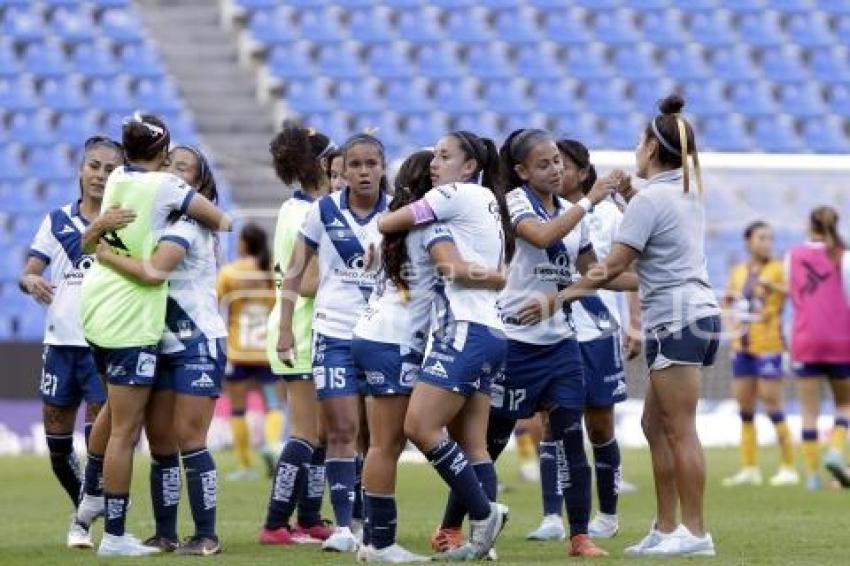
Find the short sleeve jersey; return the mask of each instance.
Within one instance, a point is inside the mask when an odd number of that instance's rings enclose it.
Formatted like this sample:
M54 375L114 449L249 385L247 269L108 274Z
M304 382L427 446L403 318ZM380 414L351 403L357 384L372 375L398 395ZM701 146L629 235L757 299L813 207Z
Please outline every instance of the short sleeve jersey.
M318 253L319 285L314 306L313 330L326 336L350 341L353 335L353 328L365 309L376 282L376 271L365 270L366 255L370 245L380 246L381 236L377 227L377 220L380 214L386 210L387 198L385 194L380 195L373 211L366 218L359 218L353 214L349 206L349 188L323 197L312 205L301 230L301 234L306 244Z
M62 346L87 346L82 329L80 311L82 285L85 273L90 269L94 262L94 256L82 254L81 238L88 222L80 215L80 201L52 211L44 218L30 247L29 255L38 258L48 265L50 281L55 288L53 300L47 308L44 344Z
M533 325L520 325L517 319L518 312L536 298L541 299L552 295L571 284L575 276L578 256L591 248L587 227L583 221L559 242L546 249L539 248L517 236L516 252L509 266L507 282L499 297L499 308L508 338L525 343L544 345L556 343L576 336L568 311L561 309L553 316ZM551 215L546 211L537 195L527 188L518 188L507 194L507 202L514 230L521 222L535 219L544 223L566 212L572 206L563 199L556 197L556 211Z
M88 341L103 348L119 348L157 345L164 330L168 285L150 286L141 285L105 266L96 262L84 279L82 298L82 318L85 335ZM128 166L118 168L111 173L104 191L102 211L114 205L133 210L137 215L133 222L121 230L109 234L104 238L116 252L138 260L149 260L158 242L157 237L167 226L171 212L185 213L194 195L189 186L172 174L161 172L148 172Z

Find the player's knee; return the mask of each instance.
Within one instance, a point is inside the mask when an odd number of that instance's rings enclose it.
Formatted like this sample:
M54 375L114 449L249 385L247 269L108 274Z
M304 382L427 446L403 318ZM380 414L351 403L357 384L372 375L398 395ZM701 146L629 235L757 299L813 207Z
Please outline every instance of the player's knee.
M334 422L329 424L327 432L327 443L331 446L346 446L354 444L356 439L358 426L355 419L338 419Z

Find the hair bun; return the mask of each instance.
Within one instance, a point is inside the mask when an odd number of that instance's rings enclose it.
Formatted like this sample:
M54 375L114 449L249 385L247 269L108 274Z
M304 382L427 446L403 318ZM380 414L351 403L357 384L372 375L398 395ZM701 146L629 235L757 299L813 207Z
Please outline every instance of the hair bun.
M665 115L670 115L680 113L686 104L684 100L679 94L671 94L659 102L658 106L661 113Z

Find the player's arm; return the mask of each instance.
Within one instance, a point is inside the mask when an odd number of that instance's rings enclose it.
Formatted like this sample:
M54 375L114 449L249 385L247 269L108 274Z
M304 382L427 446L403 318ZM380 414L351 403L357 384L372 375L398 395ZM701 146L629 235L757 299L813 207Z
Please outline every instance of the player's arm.
M643 338L641 323L641 315L640 300L637 292L628 292L625 294L629 319L629 325L626 330L625 345L625 349L626 359L631 360L638 356L642 350Z
M413 203L402 207L394 211L386 213L378 219L378 229L383 234L389 234L408 231L418 225L422 225L427 224L436 220L434 213L428 204L423 198Z
M30 255L27 259L23 272L19 280L19 287L21 291L31 296L38 302L44 305L49 305L53 299L55 287L42 276L47 267L48 263L40 257Z
M81 242L82 250L84 254L93 254L97 247L98 241L106 234L110 232L122 229L134 221L136 217L135 211L128 209L124 209L117 205L113 205L100 214L86 229L82 235Z
M315 298L319 284L319 274L317 257L315 254L308 262L299 287L299 296L307 298Z
M105 243L98 244L96 253L97 259L100 263L129 278L144 286L158 286L167 281L170 275L183 259L187 250L183 245L169 240L165 240L160 242L150 259L146 261L138 260L115 253L109 245Z
M483 289L500 290L505 287L506 279L505 273L489 269L474 263L468 262L463 259L454 243L448 240L435 242L430 248L430 255L436 267L442 275L466 287Z
M306 239L302 236L295 243L290 259L289 265L283 276L281 294L280 336L278 341L277 352L282 363L288 367L293 367L296 356L296 345L292 329L294 309L308 265L316 255L315 248L308 244Z
M228 232L232 231L233 225L232 218L218 208L204 196L198 193L194 193L186 209L186 214L197 221L214 231Z
M612 268L617 270L616 274L602 285L600 288L613 291L636 291L638 288L638 279L635 273L628 270L631 262L627 263L623 265L619 262L612 264ZM605 269L605 265L600 265L597 259L595 252L591 246L577 256L577 267L579 272L584 276L596 277L602 275L601 270Z

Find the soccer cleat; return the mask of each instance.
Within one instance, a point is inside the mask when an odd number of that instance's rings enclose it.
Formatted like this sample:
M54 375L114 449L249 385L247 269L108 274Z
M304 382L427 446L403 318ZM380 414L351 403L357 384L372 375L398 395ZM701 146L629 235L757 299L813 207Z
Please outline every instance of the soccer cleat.
M624 551L624 554L631 557L644 555L647 550L654 547L667 537L673 533L664 533L658 530L654 521L649 532L638 544L627 547Z
M519 470L520 479L524 482L533 483L540 481L540 474L539 463L535 460L522 463Z
M850 475L844 466L843 459L840 454L833 452L829 452L824 459L824 464L827 469L844 489L850 487Z
M436 553L444 553L463 546L465 542L461 528L438 528L431 537L431 548Z
M98 518L104 515L105 504L103 496L95 496L84 494L78 506L76 514L76 519L81 525L89 527Z
M117 556L144 556L161 553L159 549L146 546L139 540L131 535L127 534L120 536L111 535L105 532L97 552L98 556L104 557Z
M535 530L529 533L526 538L527 540L542 541L563 541L566 537L566 533L561 516L553 514L544 517L539 527Z
M587 558L602 557L608 556L607 552L596 545L588 535L582 534L571 537L570 542L570 547L568 553L570 557L583 557Z
M363 538L364 522L360 519L353 518L351 521L350 529L355 538L358 542L358 544L362 542Z
M362 560L360 554L358 554L358 560L365 562L376 563L393 563L397 564L401 563L424 562L430 561L430 558L412 553L396 543L392 545L381 549L376 549L370 546L366 547L369 549Z
M258 536L258 543L266 545L288 545L295 544L296 542L290 529L288 526L284 526L277 529L268 529L264 527L261 530Z
M621 495L626 495L636 493L638 490L638 486L630 482L624 480L620 478L617 484L618 494Z
M509 508L501 503L490 502L490 515L485 519L478 521L470 520L471 531L470 542L473 549L475 559L480 559L486 556L494 544L496 539L499 535L507 522L509 517Z
M322 550L333 552L356 552L359 544L356 538L349 527L337 527L332 535L322 543Z
M251 481L259 479L258 473L254 470L250 468L241 468L228 474L227 479L229 481Z
M71 521L67 535L67 539L66 543L68 548L72 548L89 549L94 547L89 530L89 527L78 522L76 518L76 514L71 516Z
M361 544L358 549L356 554L356 558L357 562L368 562L371 555L376 550L370 545L365 545Z
M594 539L604 539L613 538L618 532L619 527L617 515L612 515L606 514L599 512L596 516L589 524L588 529L588 535Z
M487 554L483 559L485 561L491 561L495 562L499 560L499 557L497 551L495 547L494 547L489 550Z
M746 467L741 469L734 475L723 480L722 483L723 487L752 486L761 486L763 482L761 473L759 468L755 467Z
M783 486L799 485L800 481L799 473L793 467L783 466L779 468L776 474L769 479L769 485L774 487Z
M143 544L148 547L155 548L162 552L173 552L178 548L180 544L179 540L162 536L154 535L145 540Z
M676 530L656 545L643 551L643 556L701 556L710 557L715 556L715 549L711 535L707 533L702 537L695 537L684 525L680 525Z
M327 539L333 534L334 530L332 523L324 519L323 521L315 525L308 527L298 524L293 532L293 536L312 539L312 542L321 542Z
M806 479L806 489L809 491L818 491L821 489L822 485L820 476L816 474L809 474Z
M221 553L221 548L218 537L193 536L184 540L174 552L175 555L188 556L212 556Z

